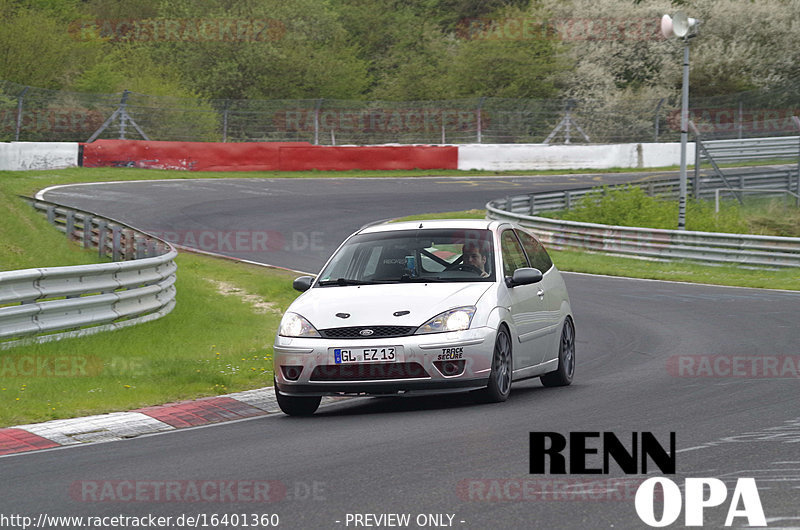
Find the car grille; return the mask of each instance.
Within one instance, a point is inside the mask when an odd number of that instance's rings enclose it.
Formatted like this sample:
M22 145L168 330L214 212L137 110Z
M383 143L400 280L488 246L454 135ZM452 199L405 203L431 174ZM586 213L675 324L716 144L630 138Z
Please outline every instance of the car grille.
M419 363L413 362L405 363L366 363L342 365L323 365L315 367L310 377L311 381L338 381L361 380L384 380L397 379L426 378L430 376Z
M354 327L344 327L319 330L320 335L324 338L341 339L367 339L408 336L413 334L417 327L410 326L356 326ZM373 334L362 335L361 331L367 329L372 330Z

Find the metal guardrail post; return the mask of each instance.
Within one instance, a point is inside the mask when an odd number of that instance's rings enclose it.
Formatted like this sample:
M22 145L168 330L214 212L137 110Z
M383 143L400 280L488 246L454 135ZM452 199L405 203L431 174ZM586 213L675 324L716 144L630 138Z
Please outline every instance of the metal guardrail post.
M75 224L75 213L71 210L67 210L65 218L65 225L66 233L67 237L70 241L74 239Z
M140 259L144 257L143 247L143 243L142 238L138 237L139 236L134 236L134 249L135 247L134 255L134 259Z
M98 221L98 256L103 259L106 255L107 224L107 222L102 219Z
M55 207L51 205L48 205L46 211L47 215L47 219L50 224L55 224Z
M92 242L93 222L93 218L85 215L83 217L83 233L82 244L83 248L90 248Z
M572 197L572 196L571 192L567 190L567 191L564 192L565 208L567 210L571 209Z
M120 260L120 252L121 228L115 224L112 228L112 261L116 262Z

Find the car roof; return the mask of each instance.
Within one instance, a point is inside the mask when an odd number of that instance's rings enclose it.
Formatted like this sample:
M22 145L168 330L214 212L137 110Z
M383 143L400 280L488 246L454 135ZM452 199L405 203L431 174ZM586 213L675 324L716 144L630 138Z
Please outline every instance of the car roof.
M385 223L373 225L363 228L359 233L370 233L407 230L455 228L456 229L494 229L501 223L495 220L477 219L433 219L427 220L406 221L393 223Z

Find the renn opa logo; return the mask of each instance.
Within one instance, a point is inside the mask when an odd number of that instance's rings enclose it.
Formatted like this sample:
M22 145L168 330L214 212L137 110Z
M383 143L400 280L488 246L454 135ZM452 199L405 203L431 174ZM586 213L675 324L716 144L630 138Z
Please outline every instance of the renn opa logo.
M530 474L610 474L612 460L624 474L647 474L649 460L664 474L676 474L675 433L671 431L667 450L651 432L632 433L629 448L612 432L571 432L568 437L556 432L530 432ZM686 478L684 484L684 495L674 481L665 477L653 477L646 480L638 487L635 497L635 506L637 514L642 521L652 527L663 527L673 524L684 510L685 526L703 526L705 509L722 506L728 498L728 486L718 478ZM739 518L744 518L749 526L766 526L766 520L754 478L738 478L724 520L724 526L729 527ZM657 516L655 502L657 498L664 499L661 514Z

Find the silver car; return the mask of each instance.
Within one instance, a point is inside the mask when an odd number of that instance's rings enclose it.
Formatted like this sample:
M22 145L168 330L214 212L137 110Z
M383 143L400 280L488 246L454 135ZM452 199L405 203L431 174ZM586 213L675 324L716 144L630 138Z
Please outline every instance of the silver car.
M479 220L437 220L383 224L360 229L343 242L316 278L305 276L295 279L294 288L304 293L290 305L282 320L274 344L275 389L280 408L289 415L309 415L315 412L323 395L398 395L480 389L487 401L506 401L513 381L539 376L545 386L570 385L575 370L575 328L568 295L561 275L536 237L525 229L506 222Z

